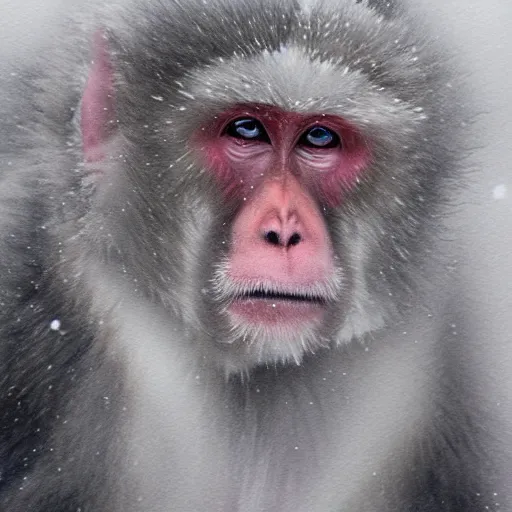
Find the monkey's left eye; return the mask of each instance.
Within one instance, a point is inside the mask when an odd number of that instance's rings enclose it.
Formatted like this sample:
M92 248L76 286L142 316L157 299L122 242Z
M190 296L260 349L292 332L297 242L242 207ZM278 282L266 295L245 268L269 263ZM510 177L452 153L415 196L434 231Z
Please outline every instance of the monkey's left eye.
M260 122L253 118L242 118L233 121L226 127L225 133L230 136L235 138L254 141L270 142L269 138L264 128Z
M328 128L321 126L314 126L305 132L302 136L299 142L300 145L318 148L331 148L339 146L341 144L339 136L334 132Z

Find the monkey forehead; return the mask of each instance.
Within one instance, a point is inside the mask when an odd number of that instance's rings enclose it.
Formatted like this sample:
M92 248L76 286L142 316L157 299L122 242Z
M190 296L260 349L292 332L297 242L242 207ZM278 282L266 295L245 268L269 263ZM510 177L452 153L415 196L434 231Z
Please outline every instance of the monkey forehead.
M419 115L409 102L400 101L377 88L362 71L333 61L312 58L306 49L296 45L289 45L272 52L264 52L252 57L236 57L226 61L222 60L191 73L180 84L184 103L182 108L189 114L185 118L206 120L221 114L238 104L260 104L277 107L282 110L302 114L317 114L322 113L336 115L357 126L361 133L377 141L383 133L398 133L419 120ZM184 122L180 125L185 131L198 129ZM190 102L190 96L195 100Z
M191 73L184 84L196 99L201 99L208 103L212 101L225 104L242 103L259 103L277 106L285 110L304 112L316 111L349 106L347 99L353 94L370 89L370 84L359 70L351 70L348 65L343 68L329 60L312 59L303 48L292 46L282 46L279 50L271 52L265 51L254 57L235 57L227 61L222 60L203 69Z
M205 4L200 0L159 3L158 16L151 16L152 26L127 26L108 34L115 46L114 63L127 98L136 97L140 106L141 97L172 97L172 107L178 107L177 119L183 111L202 119L237 103L262 103L301 113L330 113L343 116L347 121L372 123L371 115L401 112L403 105L411 109L426 108L422 103L428 90L434 91L442 87L438 82L438 70L441 60L432 42L409 18L402 17L390 19L380 15L365 2L350 0L311 0L289 1L261 0L245 1L211 0ZM130 35L135 31L142 32L136 46ZM123 78L136 76L151 78L143 82ZM382 115L377 121L380 129L386 128ZM193 117L184 113L183 120L193 122ZM147 95L141 94L141 87L148 91Z

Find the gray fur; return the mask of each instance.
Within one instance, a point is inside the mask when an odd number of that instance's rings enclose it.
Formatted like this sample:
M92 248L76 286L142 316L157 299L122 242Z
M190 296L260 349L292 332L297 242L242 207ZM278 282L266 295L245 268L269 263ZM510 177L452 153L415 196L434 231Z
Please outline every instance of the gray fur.
M463 175L463 111L457 71L439 42L392 2L365 4L352 1L298 2L283 0L177 0L108 8L100 14L116 72L117 136L107 148L106 177L92 184L81 154L78 111L88 68L93 21L64 30L53 47L30 68L6 77L0 126L2 235L0 268L2 308L0 362L0 509L16 512L137 511L328 512L472 512L493 506L492 440L486 436L485 412L479 410L467 360L460 358L465 336L454 336L450 326L460 315L453 303L456 278L440 272L448 260L440 236L451 190ZM304 332L302 341L283 339L295 348L276 353L255 332L233 334L218 308L233 209L219 202L219 190L191 154L187 141L201 122L235 103L261 102L294 111L334 113L352 121L373 144L372 166L341 208L325 215L337 253L343 257L331 321L319 331Z

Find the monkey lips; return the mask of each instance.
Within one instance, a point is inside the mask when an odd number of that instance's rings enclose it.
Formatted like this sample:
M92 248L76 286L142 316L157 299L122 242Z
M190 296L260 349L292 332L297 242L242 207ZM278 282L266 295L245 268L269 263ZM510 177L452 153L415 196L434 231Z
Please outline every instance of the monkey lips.
M299 326L304 323L321 322L326 306L326 299L320 295L315 295L303 292L282 292L271 289L261 288L235 297L228 309L229 313L233 315L235 320L249 323L272 326L277 324L284 325L288 327Z

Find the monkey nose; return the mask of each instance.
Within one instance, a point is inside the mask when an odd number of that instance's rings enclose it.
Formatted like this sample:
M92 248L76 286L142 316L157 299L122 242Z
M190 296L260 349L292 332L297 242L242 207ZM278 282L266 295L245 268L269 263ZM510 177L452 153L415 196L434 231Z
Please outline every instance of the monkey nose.
M297 245L301 242L302 238L299 232L294 232L289 235L284 234L274 230L270 230L265 233L264 237L267 243L271 245L277 246L281 246L287 248Z

